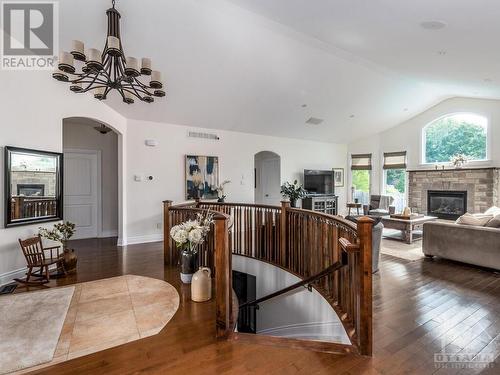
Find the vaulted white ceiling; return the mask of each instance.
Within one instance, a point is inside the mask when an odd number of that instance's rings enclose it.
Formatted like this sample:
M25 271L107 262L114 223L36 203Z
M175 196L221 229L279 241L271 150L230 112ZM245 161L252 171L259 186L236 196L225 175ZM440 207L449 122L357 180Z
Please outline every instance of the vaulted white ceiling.
M162 71L166 79L168 97L152 104L138 103L128 106L115 95L108 100L109 105L128 118L271 135L338 142L345 142L392 127L448 97L457 96L500 98L500 53L496 43L500 34L500 2L491 0L423 0L415 1L381 0L117 0L117 7L122 15L122 38L126 54L138 57L151 57L155 68ZM106 29L105 11L112 1L100 0L62 0L60 4L61 49L69 49L73 38L83 40L88 47L103 48ZM440 30L425 30L418 25L427 20L442 20L448 26ZM309 116L324 119L322 125L305 125Z

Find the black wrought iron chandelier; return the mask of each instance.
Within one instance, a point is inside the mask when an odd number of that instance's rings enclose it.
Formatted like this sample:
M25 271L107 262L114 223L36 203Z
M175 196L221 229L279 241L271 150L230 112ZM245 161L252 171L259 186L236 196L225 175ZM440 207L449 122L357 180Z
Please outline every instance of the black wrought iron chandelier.
M92 91L96 99L105 100L110 91L114 89L118 91L125 103L132 104L137 99L151 104L155 97L165 97L165 93L160 72L151 70L151 58L142 58L140 68L138 59L134 57L126 57L124 53L120 33L120 14L115 8L115 0L112 0L112 8L107 9L108 25L107 38L103 52L97 49L92 48L85 50L83 41L73 40L71 52L62 51L59 56L58 68L53 74L53 78L59 81L70 83L70 90L76 93L83 93ZM145 84L138 79L142 76L150 77L149 83ZM81 72L77 72L77 64L81 66Z

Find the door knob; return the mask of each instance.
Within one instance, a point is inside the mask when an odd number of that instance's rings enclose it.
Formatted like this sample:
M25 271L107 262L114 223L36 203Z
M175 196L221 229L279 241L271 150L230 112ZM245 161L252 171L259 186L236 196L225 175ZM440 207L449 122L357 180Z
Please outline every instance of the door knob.
M265 197L269 197L269 194L265 194Z

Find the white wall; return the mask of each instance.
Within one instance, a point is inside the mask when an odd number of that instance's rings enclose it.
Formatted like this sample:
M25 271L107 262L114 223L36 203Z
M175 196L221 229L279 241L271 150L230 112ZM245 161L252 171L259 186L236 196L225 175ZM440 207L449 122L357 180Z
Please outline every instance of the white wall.
M76 118L64 120L63 131L63 149L101 150L101 180L102 210L101 214L102 216L102 237L113 237L118 235L118 137L116 133L112 131L106 134L101 134L93 128L101 124L90 119Z
M376 194L382 192L383 176L382 172L383 152L400 151L407 151L408 157L408 169L422 169L435 167L421 164L422 156L421 144L423 127L443 115L460 112L470 112L479 114L488 118L489 122L490 156L490 160L486 162L479 162L469 163L470 166L500 166L500 101L496 100L463 98L453 98L444 101L415 117L397 126L386 131L352 143L348 145L349 155L355 153L372 153L373 168L372 173L372 193ZM351 185L349 177L348 184L349 190Z
M0 128L0 213L0 283L7 282L25 266L25 262L18 244L18 238L25 238L38 232L39 225L30 225L4 229L4 169L3 146L16 146L51 151L62 152L62 119L70 117L86 117L98 119L113 127L123 134L120 141L120 148L126 137L126 119L104 104L85 94L78 95L70 92L68 86L52 79L50 72L44 71L0 71L0 111L1 115ZM121 157L120 162L120 175L125 167L126 160ZM125 192L120 190L120 201L125 197Z
M346 344L351 344L349 339L338 316L326 300L314 288L311 292L301 287L291 292L260 304L257 314L257 332L261 334L308 339L314 339ZM256 298L260 298L298 282L302 280L292 274L270 264L253 259L236 255L232 255L232 268L237 271L246 273L256 276Z
M224 131L215 131L221 140L217 141L187 138L187 130L209 131L205 129L189 128L182 126L141 121L128 120L128 174L127 178L128 206L128 243L162 240L162 209L161 201L169 199L175 202L184 201L185 192L184 181L184 158L186 154L219 156L220 180L229 179L233 182L226 187L227 196L226 201L254 203L254 155L262 150L276 152L281 158L281 181L303 180L303 169L327 169L345 167L347 146L334 144ZM345 188L339 188L337 192L339 196L339 207L345 207ZM147 139L156 139L160 144L156 147L148 147L143 143ZM134 175L139 175L144 177L142 182L134 182ZM155 177L152 181L147 180L148 175Z
M204 130L175 125L129 120L87 94L75 94L69 91L68 86L52 79L50 72L44 71L0 71L0 111L2 118L0 125L0 147L14 146L59 152L63 151L63 118L86 117L100 121L115 129L118 134L118 179L124 179L118 190L119 212L119 240L121 244L162 240L162 200L169 199L179 202L184 200L184 158L186 154L215 155L220 157L220 179L230 179L234 182L227 187L228 201L254 202L254 155L260 151L273 151L281 156L281 181L302 180L303 169L326 169L346 167L347 146L334 144L224 131L216 131L222 140L214 141L187 138L187 130ZM0 284L8 281L22 272L25 262L17 241L37 233L39 225L31 225L5 229L3 221L4 206L3 177L3 150L1 150L0 169L0 213ZM134 182L134 174L155 176L152 181L145 179L141 182ZM345 189L338 189L340 207L345 207ZM145 139L155 139L159 141L158 147L153 148L145 146Z

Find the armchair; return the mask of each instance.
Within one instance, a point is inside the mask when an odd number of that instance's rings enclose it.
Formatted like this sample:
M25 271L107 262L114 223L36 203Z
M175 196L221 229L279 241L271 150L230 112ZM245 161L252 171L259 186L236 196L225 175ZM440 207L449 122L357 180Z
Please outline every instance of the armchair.
M364 205L363 208L364 215L375 216L386 216L395 213L395 207L391 205L394 202L394 198L390 196L384 195L370 195L370 205Z

